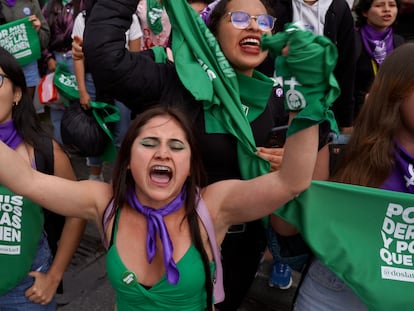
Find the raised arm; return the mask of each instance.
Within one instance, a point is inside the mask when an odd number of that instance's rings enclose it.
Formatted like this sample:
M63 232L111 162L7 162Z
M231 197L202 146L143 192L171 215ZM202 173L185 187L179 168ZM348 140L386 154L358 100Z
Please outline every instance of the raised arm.
M26 197L44 207L58 214L92 220L100 226L101 218L104 209L112 196L111 186L108 184L89 181L72 181L58 177L41 173L31 168L25 160L17 153L2 142L0 142L0 183L4 185L15 193Z
M316 161L318 149L318 125L316 125L305 129L290 136L286 141L284 154L280 170L246 181L237 180L225 181L213 184L206 188L203 196L210 211L215 219L215 224L219 234L227 229L229 225L236 223L249 221L260 218L269 214L298 195L310 185Z
M98 0L90 14L85 31L84 42L84 51L88 67L93 75L95 83L98 88L108 91L110 95L126 104L130 108L136 111L136 105L143 105L149 102L159 101L161 95L167 81L178 80L173 64L159 64L154 62L154 55L151 50L137 53L128 51L125 47L125 32L129 29L137 4L137 0Z

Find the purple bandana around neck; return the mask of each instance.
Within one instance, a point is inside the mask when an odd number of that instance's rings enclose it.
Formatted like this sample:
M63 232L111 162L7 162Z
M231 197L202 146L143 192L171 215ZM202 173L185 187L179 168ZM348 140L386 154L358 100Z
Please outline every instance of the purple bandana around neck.
M371 58L375 60L378 65L381 65L385 58L393 49L393 32L392 27L388 27L385 31L379 31L370 25L366 24L360 28L360 32L363 44L367 52Z
M15 149L23 140L21 136L18 133L14 125L13 119L4 123L0 124L0 140L9 146L10 148Z
M392 169L391 173L384 183L380 188L383 189L401 192L408 193L414 193L414 157L410 154L397 142L395 144L394 155L395 163Z
M181 191L174 200L163 207L159 209L156 209L142 205L136 196L135 192L131 188L127 193L126 200L136 211L144 215L147 221L147 235L146 248L148 260L150 263L156 254L156 235L159 234L163 246L164 262L168 282L175 285L179 280L179 271L172 257L173 253L173 246L166 227L163 217L176 211L184 204L187 195L186 190L186 185L184 185Z
M5 0L8 6L10 7L14 7L15 3L16 5L16 0Z

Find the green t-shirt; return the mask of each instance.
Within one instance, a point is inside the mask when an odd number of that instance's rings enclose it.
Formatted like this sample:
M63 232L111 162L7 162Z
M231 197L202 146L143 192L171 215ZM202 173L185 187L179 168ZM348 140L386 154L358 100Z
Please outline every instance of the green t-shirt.
M16 286L29 272L32 262L36 254L37 247L42 233L44 222L43 211L42 207L19 195L16 195L4 186L0 185L0 266L8 269L0 269L0 296Z

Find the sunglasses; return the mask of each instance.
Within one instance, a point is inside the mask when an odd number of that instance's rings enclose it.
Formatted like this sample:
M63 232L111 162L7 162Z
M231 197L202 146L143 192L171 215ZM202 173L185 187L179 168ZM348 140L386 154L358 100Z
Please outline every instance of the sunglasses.
M9 77L5 74L0 74L0 87L2 87L3 83L5 78L7 78Z
M233 26L238 29L246 29L251 23L251 19L255 19L258 26L261 31L266 31L264 32L270 31L273 29L276 18L273 17L267 14L262 14L255 16L250 15L246 12L240 11L233 11L235 12L230 12L226 15L230 15L230 19L232 23Z

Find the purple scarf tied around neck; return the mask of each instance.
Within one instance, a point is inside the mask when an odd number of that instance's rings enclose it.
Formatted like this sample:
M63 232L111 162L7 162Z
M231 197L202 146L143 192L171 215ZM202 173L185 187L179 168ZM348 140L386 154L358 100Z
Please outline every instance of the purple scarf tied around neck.
M375 60L378 65L381 65L385 58L393 49L393 31L391 27L389 27L384 31L379 31L370 25L367 24L361 27L360 32L363 44L367 52L371 58Z
M156 235L159 234L163 246L164 264L166 271L167 279L170 284L177 284L179 280L179 271L172 257L173 253L173 246L166 227L163 217L176 211L184 204L187 195L186 190L186 185L184 185L181 191L174 200L163 207L159 209L156 209L142 205L137 198L134 190L130 189L127 193L126 200L136 211L144 215L147 221L147 232L146 247L148 262L151 262L156 253Z
M15 128L13 120L11 120L4 123L0 124L0 140L9 146L10 148L15 149L23 140Z

